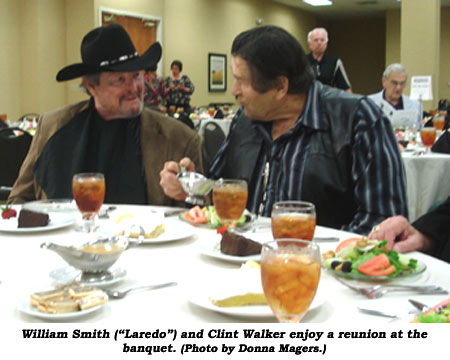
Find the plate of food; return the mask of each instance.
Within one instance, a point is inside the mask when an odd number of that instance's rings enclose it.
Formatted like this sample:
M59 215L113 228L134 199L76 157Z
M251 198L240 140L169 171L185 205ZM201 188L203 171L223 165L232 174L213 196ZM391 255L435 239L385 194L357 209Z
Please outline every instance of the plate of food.
M323 267L333 275L345 277L358 280L373 281L383 281L401 279L422 274L426 269L426 265L421 261L391 250L386 247L387 242L383 240L369 240L365 237L359 237L346 239L338 245L335 251L329 251L323 254Z
M253 261L248 261L236 270L223 270L214 274L214 279L206 287L203 282L202 286L197 286L195 291L189 290L189 302L205 309L216 312L236 317L255 318L275 318L270 308L267 304L262 289L259 264ZM320 286L308 311L316 309L324 303L325 299L324 295L320 290Z
M216 213L214 206L206 206L201 208L200 206L195 206L188 211L180 213L179 218L180 219L194 226L208 228L212 229L216 229L224 225ZM250 229L257 219L256 215L251 213L245 209L243 214L239 220L236 225L237 229L244 232L247 228Z
M116 229L115 233L120 236L124 236L128 237L132 240L142 238L142 244L152 244L170 242L185 239L194 235L194 229L189 225L178 221L165 218L163 212L151 212L143 216L142 216L125 213L119 216L116 221Z
M21 209L13 207L5 211L15 210L16 214L8 218L0 218L0 232L24 233L48 231L63 228L72 225L77 221L77 217L75 214L65 213L51 213L37 212L25 209Z
M194 229L187 224L180 223L179 221L166 219L163 223L160 231L157 231L157 235L152 237L145 237L142 243L145 244L152 244L169 242L181 240L185 239L194 235Z
M450 297L429 309L423 312L417 316L411 321L414 323L450 323Z
M200 253L207 256L226 261L237 263L242 263L249 260L259 260L262 246L263 243L272 240L272 234L254 233L245 236L232 232L226 231L222 234L218 233L207 237L200 242Z
M54 289L34 292L21 300L18 305L18 310L26 314L48 320L67 320L84 316L88 314L96 311L103 307L108 302L108 297L106 293L99 289L91 286L84 286L77 283L72 283Z

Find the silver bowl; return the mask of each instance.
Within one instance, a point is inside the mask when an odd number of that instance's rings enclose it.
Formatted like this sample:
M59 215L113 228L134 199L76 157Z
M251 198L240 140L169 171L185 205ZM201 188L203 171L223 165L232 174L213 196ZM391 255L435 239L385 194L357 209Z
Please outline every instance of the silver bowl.
M183 171L178 174L177 177L183 189L188 195L185 202L195 205L204 205L205 197L212 189L215 181L207 178L203 175L195 172Z
M119 258L128 247L128 242L126 239L117 237L113 237L99 238L78 247L70 246L64 246L52 243L45 243L41 244L41 248L49 249L57 253L71 266L87 273L99 273L107 271Z

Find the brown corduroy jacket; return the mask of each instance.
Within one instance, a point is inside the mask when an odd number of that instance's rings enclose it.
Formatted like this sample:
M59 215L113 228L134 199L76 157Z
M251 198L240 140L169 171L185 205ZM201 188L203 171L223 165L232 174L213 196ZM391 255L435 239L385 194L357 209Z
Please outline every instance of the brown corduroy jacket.
M163 167L165 162L171 160L178 162L185 157L189 157L196 165L196 171L202 172L201 147L200 137L188 127L175 119L167 117L145 107L141 115L141 145L146 181L148 203L154 205L164 205L171 206L178 204L166 196L159 184L160 178L159 174ZM9 203L22 203L35 200L47 199L44 191L37 181L33 170L35 164L48 140L61 128L67 124L76 114L86 109L89 104L88 100L44 114L39 120L37 130L28 153L22 165L18 178L15 183L8 200ZM123 168L126 172L126 164Z

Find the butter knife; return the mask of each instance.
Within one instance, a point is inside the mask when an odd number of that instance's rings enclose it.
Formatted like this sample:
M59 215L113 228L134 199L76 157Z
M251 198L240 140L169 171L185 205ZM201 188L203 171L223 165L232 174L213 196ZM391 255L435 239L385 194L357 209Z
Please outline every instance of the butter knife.
M408 299L408 300L414 307L422 312L427 311L429 308L430 307L425 304L420 302L413 299Z
M398 318L398 316L394 314L388 313L386 312L373 309L364 308L358 307L358 310L364 313L368 313L366 314L381 316L391 318Z
M190 209L180 208L176 208L176 209L164 211L164 217L169 217L174 216L189 210Z

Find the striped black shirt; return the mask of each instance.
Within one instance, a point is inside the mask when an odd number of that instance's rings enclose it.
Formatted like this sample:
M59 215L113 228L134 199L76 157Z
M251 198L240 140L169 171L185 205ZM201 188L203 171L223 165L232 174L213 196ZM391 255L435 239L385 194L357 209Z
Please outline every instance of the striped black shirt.
M380 110L372 101L362 98L357 109L353 135L351 177L354 185L353 192L358 208L351 222L342 226L343 230L364 234L369 232L372 226L387 217L395 215L407 215L406 184L402 160L398 150L398 146L389 121L385 117L380 118ZM264 151L260 151L249 185L249 194L247 208L251 211L269 217L274 202L284 200L301 200L302 188L304 180L303 173L308 158L311 138L310 133L316 131L325 131L326 123L321 112L318 97L319 86L316 82L309 90L304 110L294 127L274 141L271 137L271 123L253 121L253 127L264 139ZM227 150L230 141L230 137L243 111L242 107L236 114L231 124L230 133L218 152L209 172L211 178L227 177L223 172Z

